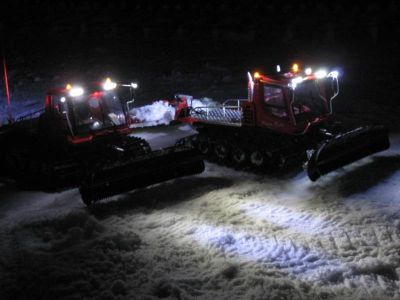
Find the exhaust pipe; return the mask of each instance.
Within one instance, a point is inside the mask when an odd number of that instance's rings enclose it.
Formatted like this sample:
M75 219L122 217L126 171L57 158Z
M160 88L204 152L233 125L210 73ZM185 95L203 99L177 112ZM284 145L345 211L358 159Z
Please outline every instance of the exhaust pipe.
M366 127L361 127L346 133L337 135L333 138L326 141L317 149L313 153L307 163L307 172L310 180L315 181L323 175L372 154L388 149L390 146L387 130L382 126L370 126Z

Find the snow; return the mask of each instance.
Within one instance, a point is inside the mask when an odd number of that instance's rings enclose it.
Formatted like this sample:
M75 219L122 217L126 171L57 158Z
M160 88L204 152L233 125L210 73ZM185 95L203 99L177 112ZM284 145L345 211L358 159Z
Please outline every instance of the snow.
M16 190L12 183L5 182L0 188L0 238L0 293L1 299L17 298L66 299L347 299L400 299L400 207L399 202L400 168L400 136L392 136L392 149L370 157L331 173L315 183L309 181L303 172L278 178L247 173L207 163L205 173L170 181L116 196L100 202L88 209L81 203L77 188L57 193L25 192ZM180 124L169 132L186 132L191 129ZM154 127L147 132L149 138L156 133L160 127Z
M161 101L156 101L151 104L143 106L133 108L128 112L132 118L137 121L139 127L160 125L161 124L168 124L174 119L175 113L175 109L166 102L159 100Z
M129 110L130 117L136 122L131 126L136 128L141 127L145 127L161 125L167 125L171 123L175 116L175 107L171 106L167 101L161 100L157 100L150 104L142 106L135 107ZM176 96L187 101L189 106L196 108L197 107L214 106L218 104L210 98L205 97L198 99L194 99L193 96L177 94Z
M178 94L176 96L181 99L184 100L186 100L189 106L193 108L201 107L205 107L216 106L218 105L218 102L217 102L212 99L208 97L204 97L199 99L192 98L194 97L190 95Z

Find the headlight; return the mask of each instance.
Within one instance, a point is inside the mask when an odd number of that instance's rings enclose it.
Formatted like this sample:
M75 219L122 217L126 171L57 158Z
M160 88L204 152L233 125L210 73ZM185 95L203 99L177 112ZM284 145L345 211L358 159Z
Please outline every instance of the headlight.
M314 73L314 74L317 79L321 79L326 77L327 76L327 72L324 70L318 70L318 71Z
M76 97L81 96L85 93L84 92L83 88L79 87L71 87L70 91L69 89L69 95L72 97Z

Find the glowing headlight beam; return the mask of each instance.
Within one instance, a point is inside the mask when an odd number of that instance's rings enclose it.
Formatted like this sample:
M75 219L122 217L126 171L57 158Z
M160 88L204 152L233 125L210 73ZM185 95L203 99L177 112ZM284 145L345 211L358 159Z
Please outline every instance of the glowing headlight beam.
M84 94L84 92L83 88L79 87L71 87L71 89L69 91L69 95L72 97L76 97L80 96Z
M314 73L314 74L317 79L321 79L326 77L327 75L327 74L326 70L318 70L318 71Z
M306 68L305 71L306 76L307 75L311 75L312 73L312 68Z

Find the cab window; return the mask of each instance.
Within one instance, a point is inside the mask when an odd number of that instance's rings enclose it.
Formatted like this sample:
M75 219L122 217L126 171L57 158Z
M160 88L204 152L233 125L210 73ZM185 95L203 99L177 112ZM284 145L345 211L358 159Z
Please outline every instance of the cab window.
M307 81L298 85L294 91L294 96L293 107L295 116L298 121L303 119L305 115L309 117L318 117L325 114L329 112L327 104L320 96L319 86L316 82L312 81ZM322 84L324 83L321 81L319 82Z
M286 106L284 99L283 89L275 86L264 86L264 111L273 115L281 118L285 118L288 117Z

